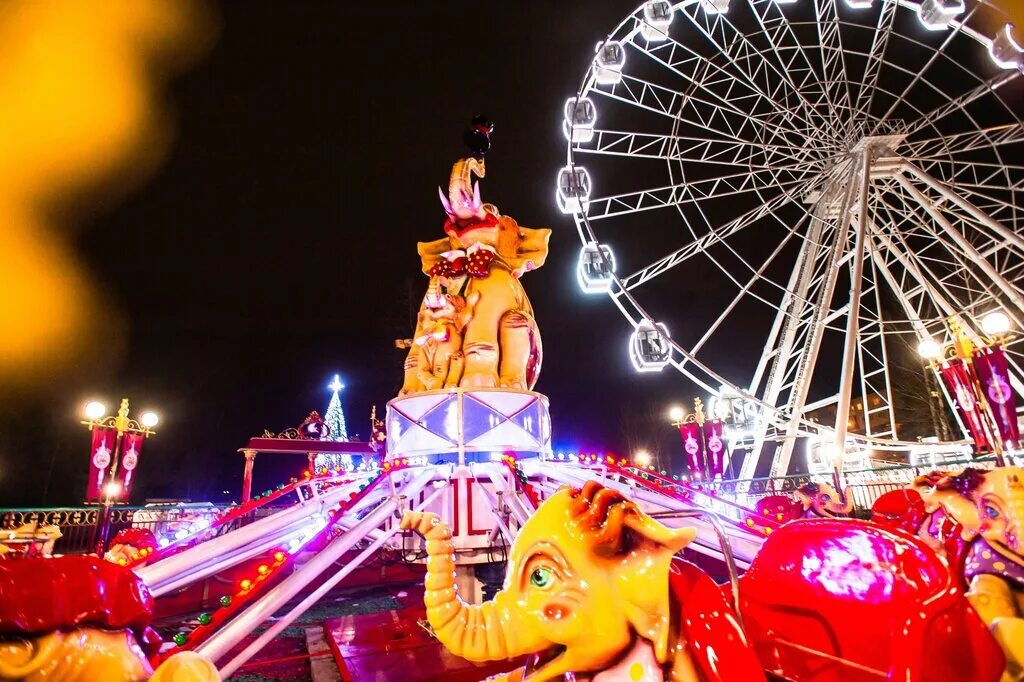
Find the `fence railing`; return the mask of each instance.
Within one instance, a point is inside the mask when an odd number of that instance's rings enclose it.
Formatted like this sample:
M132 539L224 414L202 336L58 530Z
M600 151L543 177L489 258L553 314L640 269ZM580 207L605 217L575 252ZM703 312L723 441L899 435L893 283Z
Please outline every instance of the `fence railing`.
M856 471L844 472L844 484L852 496L855 510L867 511L879 497L887 492L907 487L919 476L935 469L957 473L968 467L987 469L994 467L994 457L989 456L970 459L945 461L936 466L894 465ZM772 495L788 495L807 483L832 483L831 472L767 478L717 480L710 482L701 482L699 486L745 506L752 506L761 498Z
M30 532L33 527L56 526L62 535L56 542L53 549L54 554L71 554L88 553L94 551L102 515L102 506L83 507L6 509L0 509L0 538L5 540L12 531L26 527ZM133 527L149 529L159 536L170 535L202 518L210 522L228 508L204 504L184 504L171 506L124 506L112 507L110 511L110 537L125 528Z

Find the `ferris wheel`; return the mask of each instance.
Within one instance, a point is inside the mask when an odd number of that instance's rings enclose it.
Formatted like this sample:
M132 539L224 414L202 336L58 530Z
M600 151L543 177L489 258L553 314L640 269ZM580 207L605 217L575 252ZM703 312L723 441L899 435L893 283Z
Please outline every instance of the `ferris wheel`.
M584 292L608 294L633 328L627 353L640 372L674 368L706 391L742 396L756 411L740 478L752 478L761 459L771 458L771 475L787 474L796 442L802 438L834 439L844 450L901 449L918 444L902 434L897 401L901 364L923 370L914 349L952 343L950 323L980 339L984 316L1000 312L1018 330L1024 330L1024 52L1000 8L987 0L656 0L642 4L602 40L578 90L563 110L568 164L558 172L556 198L561 211L574 217L582 243L577 277ZM1022 393L1020 334L1006 346L1017 393ZM822 410L832 410L834 423L814 420Z

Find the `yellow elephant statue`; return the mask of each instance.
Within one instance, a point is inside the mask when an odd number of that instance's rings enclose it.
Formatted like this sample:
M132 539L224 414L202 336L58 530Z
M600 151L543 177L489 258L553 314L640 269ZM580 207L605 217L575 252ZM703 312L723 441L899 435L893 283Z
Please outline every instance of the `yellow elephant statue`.
M696 567L673 557L697 535L694 528L668 529L617 492L590 481L581 489L563 488L547 499L521 528L512 544L503 588L490 602L471 606L459 599L454 582L455 568L451 529L433 513L405 512L401 526L424 535L428 557L424 599L428 619L439 641L454 654L476 662L504 660L533 654L525 669L493 679L532 682L569 679L701 682L764 681L763 672L720 589Z
M405 365L405 376L400 396L444 386L501 387L528 390L533 388L539 376L542 358L541 340L532 307L519 280L523 273L541 267L547 258L550 229L522 228L512 217L500 215L496 207L481 202L478 184L473 183L472 176L483 177L486 170L482 158L467 157L459 160L453 165L447 197L442 191L442 202L448 215L444 238L417 244L423 271L432 279L420 310L417 326ZM423 357L433 350L414 340L428 338L439 317L445 318L443 301L447 297L465 301L471 311L463 316L464 326L456 336L462 347L452 348L450 335L440 357L460 362L461 373L457 381L441 380L433 358ZM449 369L439 374L451 374Z

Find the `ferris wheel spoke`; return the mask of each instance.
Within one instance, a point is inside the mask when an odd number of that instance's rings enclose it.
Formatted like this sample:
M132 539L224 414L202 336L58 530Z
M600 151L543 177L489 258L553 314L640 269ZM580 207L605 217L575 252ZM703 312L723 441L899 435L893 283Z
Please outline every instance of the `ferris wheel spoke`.
M976 266L983 272L985 276L1000 287L1003 291L1004 296L1016 306L1017 310L1024 314L1024 297L981 253L942 213L927 197L913 186L909 180L902 176L897 176L897 180L908 197L915 202L931 217L934 224L939 226L949 240Z
M724 98L717 101L687 93L687 94L641 79L624 75L622 79L611 91L597 90L603 94L613 96L618 93L621 100L673 118L689 124L702 131L717 133L721 139L754 144L760 144L760 134L785 138L785 134L791 132L731 105ZM795 151L787 156L799 161L800 157ZM799 150L790 139L793 150ZM721 97L716 93L709 93L715 97ZM617 91L625 90L624 95Z
M919 192L907 182L903 187L910 200L916 201L921 209L911 208L913 219L935 242L927 252L918 251L917 256L922 262L931 262L950 273L942 279L947 285L964 291L968 300L977 300L982 292L991 300L999 300L991 285L994 281L1012 291L1014 289L990 263L986 255L980 251L967 239ZM1018 323L1024 319L1019 315L1014 315L1010 313ZM936 252L936 256L929 255L928 251ZM956 279L962 280L962 284L957 284Z
M801 86L814 77L814 71L801 48L800 53L805 59L806 67L803 71L803 81L799 86L791 76L801 70L794 67L792 62L785 65L777 48L779 43L771 41L775 49L761 51L731 22L725 13L708 17L707 13L693 14L683 12L693 26L730 61L733 68L743 75L745 80L760 93L769 93L773 101L783 90L798 100L802 114L797 114L777 105L775 109L790 119L796 118L806 125L801 132L811 138L822 126L833 135L838 135L840 131L832 119L822 119L802 91ZM788 32L787 38L792 38L792 30L779 9L781 28ZM762 30L767 34L761 15L754 9ZM728 27L732 33L731 41L726 37L724 27ZM765 87L757 86L758 78L765 79ZM793 40L794 45L800 46L799 41ZM779 32L772 37L779 38ZM769 53L774 59L768 58Z
M863 117L869 116L884 62L884 58L889 40L893 32L893 25L896 14L897 4L895 0L883 0L865 69L854 105L854 113Z
M729 121L723 116L714 117L715 109L711 112L712 116L705 118L689 118L677 106L680 95L657 87L638 79L630 79L636 83L632 83L624 79L610 89L598 89L591 91L611 100L616 101L667 117L703 131L709 135L711 140L716 142L749 145L756 142L740 137L735 130L728 126ZM801 161L800 157L791 152L784 157L792 161ZM720 123L728 124L725 131L715 126ZM748 123L739 122L738 129L746 128Z
M1020 76L1020 71L1013 70L1000 72L976 86L971 90L926 113L915 121L908 123L907 134L911 135L927 126L934 126L935 123L951 113L958 110L965 111L967 106L988 94L996 91L1000 88L1013 81Z
M717 228L712 229L701 237L696 238L685 246L651 263L621 280L622 288L626 291L632 290L688 260L699 253L707 253L712 246L719 243L725 243L727 239L756 223L763 218L776 212L788 203L796 200L792 194L780 194L773 199L758 206Z
M731 91L734 86L740 86L757 102L765 104L786 121L796 118L802 122L807 130L813 129L814 125L810 119L796 114L778 103L779 91L786 88L792 93L799 93L788 74L766 59L722 13L711 19L703 12L704 21L700 21L693 15L683 12L683 14L706 40L715 46L728 61L731 71L702 56L692 49L668 35L663 43L653 48L636 48L655 61L683 78L692 78L686 70L701 63L701 76L707 78L707 72L713 70L714 74L725 79L710 82L714 84L728 83L730 91L726 93L712 92L716 97L739 97ZM728 26L734 35L733 40L719 42L711 26L711 22L720 27ZM754 69L745 69L742 65L753 61L757 63ZM680 58L676 57L676 52L683 52L691 56ZM765 80L763 86L758 79Z
M962 21L955 21L951 24L952 28L946 35L941 44L933 53L904 88L902 92L895 98L887 111L879 120L883 122L889 120L899 105L907 101L910 93L932 67L945 53L946 49L958 35L964 34L967 23L974 15L980 5L973 7Z
M969 310L971 306L966 304L964 299L951 289L951 275L955 275L957 271L956 267L951 267L948 261L939 263L946 273L938 272L922 259L917 249L913 249L906 239L906 235L893 227L899 221L893 220L884 231L879 229L879 237L888 248L888 253L912 274L925 289L942 314L960 318L963 312ZM928 218L915 214L915 209L894 207L888 199L882 198L880 202L889 218L908 211L911 221L927 221Z
M762 264L739 289L731 301L715 321L709 326L701 337L689 350L690 356L697 357L701 349L736 308L745 298L752 297L765 303L773 308L778 306L752 293L753 286L764 278L764 273L781 253L799 229L800 225L796 225L794 230L789 232L779 243ZM806 213L799 223L804 223L810 215ZM683 363L687 362L684 358Z
M957 191L910 163L905 170L933 190L939 193L946 198L1007 241L1016 245L1024 250L1024 238L1018 233L1009 229L994 219L987 213L960 195ZM978 191L971 191L976 196L983 196L990 201L997 201L996 199ZM1015 215L1017 208L1011 204L1006 207Z
M724 165L740 165L746 168L764 169L777 168L775 153L792 151L792 145L752 145L744 142L724 141L695 136L663 135L595 129L593 139L586 144L578 143L573 148L573 154L603 155L699 163L703 162ZM830 160L810 160L807 167L825 166Z
M841 117L844 111L853 113L854 109L852 103L849 88L846 68L836 0L814 0L814 5L818 33L823 76L823 89L830 109ZM839 91L834 98L829 96L830 84L834 84Z
M750 6L767 41L774 49L770 50L779 66L773 71L797 98L804 113L804 120L809 119L819 124L821 117L815 114L816 108L807 98L802 90L803 86L816 76L811 56L804 49L804 45L797 37L795 31L776 0L750 0ZM835 136L842 136L841 130L830 117L823 120L825 127ZM786 62L782 54L782 46L794 53L793 58ZM803 80L798 87L793 79L793 75L803 73ZM796 64L797 57L804 63L801 67Z
M989 148L998 148L1024 142L1024 123L1018 122L943 136L932 137L911 142L906 140L897 151L902 151L907 158L917 160L975 152Z
M724 176L629 193L590 199L585 212L589 221L597 221L643 211L694 204L712 197L718 198L738 195L770 188L781 190L788 195L787 190L795 190L806 182L801 178L779 181L774 174L775 170L731 174ZM767 182L755 184L753 178L765 173L772 174Z
M708 106L731 112L742 120L750 119L761 127L768 134L785 139L794 135L796 131L791 127L765 120L751 113L756 104L745 111L730 103L734 101L767 103L777 114L791 119L793 114L779 107L777 103L746 78L740 79L708 59L692 56L679 62L673 61L673 50L681 44L669 38L657 48L649 49L633 44L634 49L644 55L653 62L663 67L701 90L707 96L699 98L689 92L683 100L684 106L696 103L701 106ZM743 89L744 93L737 93L737 89ZM809 128L811 123L804 121ZM667 56L661 56L667 51Z

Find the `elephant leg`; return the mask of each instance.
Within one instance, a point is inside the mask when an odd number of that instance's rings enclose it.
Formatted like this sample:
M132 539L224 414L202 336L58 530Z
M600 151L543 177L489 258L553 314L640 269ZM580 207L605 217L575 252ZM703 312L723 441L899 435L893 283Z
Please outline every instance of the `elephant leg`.
M450 356L449 368L445 382L445 388L453 388L459 386L463 373L465 365L465 357L462 351L460 350Z
M501 319L500 328L501 358L499 386L524 390L528 388L526 375L531 352L531 337L534 331L534 322L531 316L517 310L507 312Z
M499 327L501 318L509 308L510 298L500 289L484 289L485 285L494 285L489 280L474 281L469 284L475 289L466 293L467 301L471 298L476 301L471 318L463 331L464 370L459 385L465 387L489 388L498 386L499 337Z
M1017 605L1012 589L1008 583L1000 577L989 574L979 574L972 579L969 589L966 594L969 601L984 622L990 626L996 618L1012 618L1018 616Z
M398 396L403 396L424 390L423 384L419 377L419 370L420 358L422 354L422 348L412 344L408 354L404 363L404 374L403 385Z
M441 388L447 385L448 379L450 372L452 349L447 343L445 346L440 346L437 350L434 355L432 366L432 379L436 388Z
M482 342L468 342L463 346L465 359L463 376L460 382L460 386L469 387L494 387L498 385L497 373L498 357L498 343Z
M422 351L419 359L417 375L425 390L433 390L440 387L442 383L434 374L434 369L435 359L438 355L436 347L432 348L428 347L435 342L429 341L421 348Z
M1021 682L1024 678L1024 619L1017 617L1001 617L995 619L990 626L991 632L1002 648L1006 658L1006 669L999 682Z

